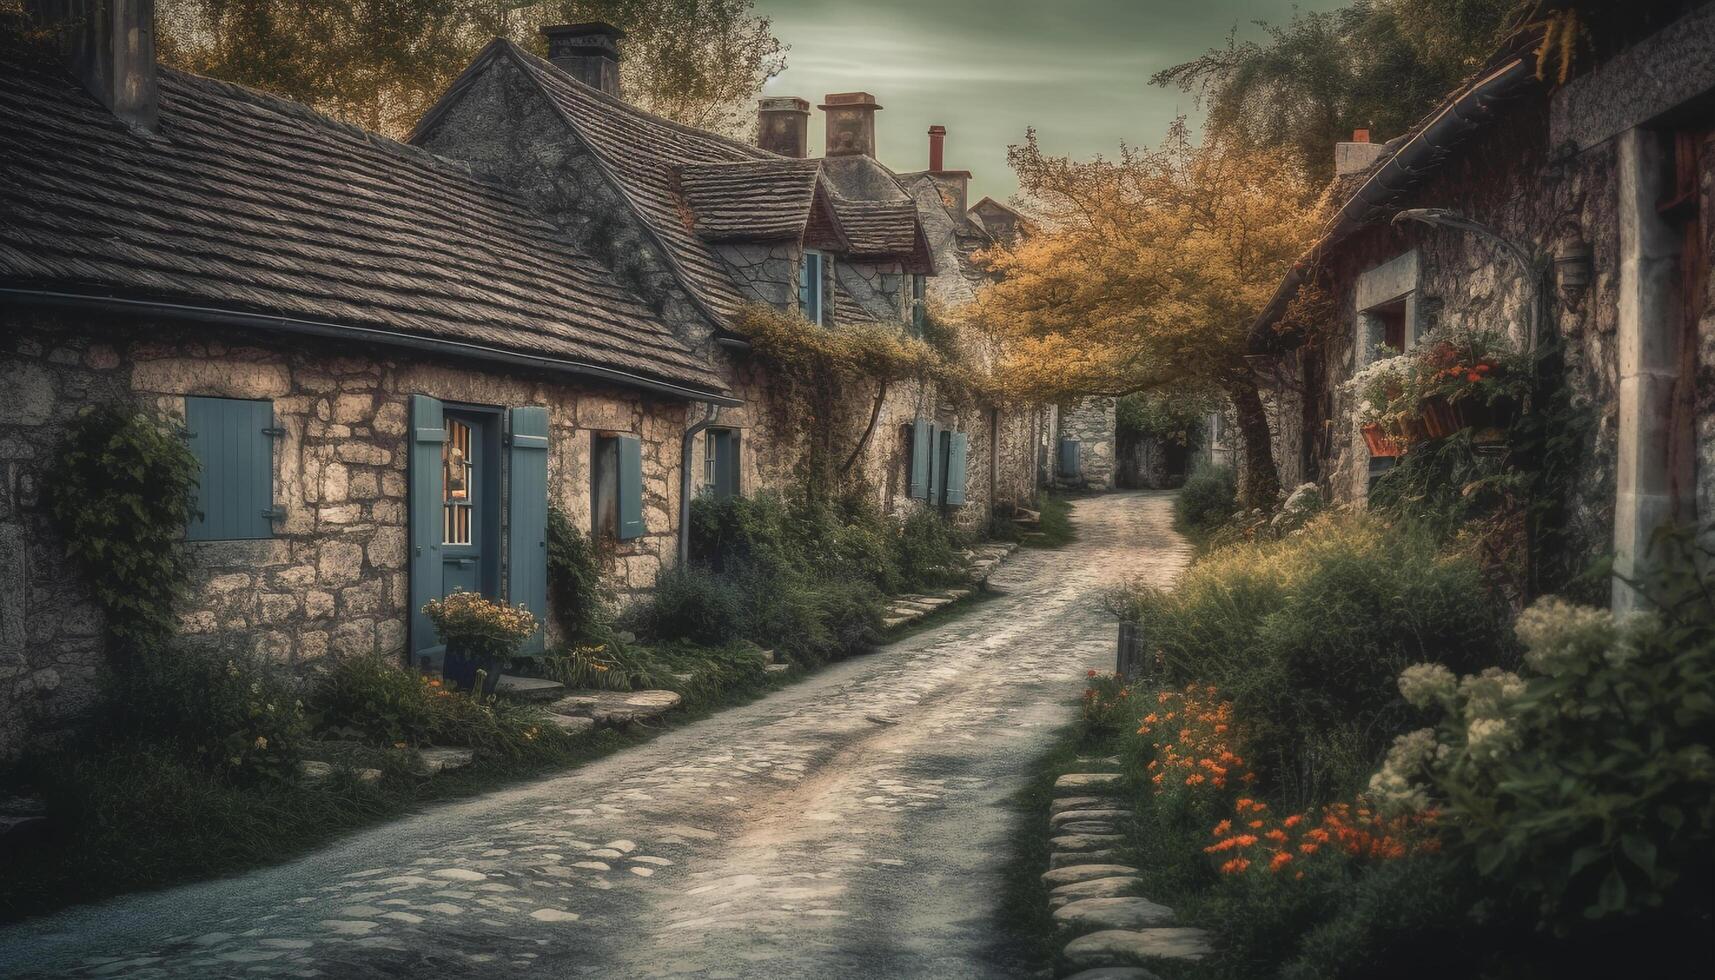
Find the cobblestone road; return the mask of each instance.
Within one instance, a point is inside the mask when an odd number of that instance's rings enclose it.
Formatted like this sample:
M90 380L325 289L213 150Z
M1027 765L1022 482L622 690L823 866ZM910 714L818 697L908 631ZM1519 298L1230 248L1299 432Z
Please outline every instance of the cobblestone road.
M560 777L437 809L364 832L295 862L226 880L121 900L0 931L0 975L164 977L1001 977L1013 975L991 925L1013 815L1005 803L1054 729L1068 721L1084 667L1112 668L1113 626L1099 606L1100 591L1128 577L1167 582L1189 553L1171 530L1169 496L1116 493L1077 504L1078 541L1062 551L1019 551L991 580L1005 594L968 615L830 669L756 703L719 714Z

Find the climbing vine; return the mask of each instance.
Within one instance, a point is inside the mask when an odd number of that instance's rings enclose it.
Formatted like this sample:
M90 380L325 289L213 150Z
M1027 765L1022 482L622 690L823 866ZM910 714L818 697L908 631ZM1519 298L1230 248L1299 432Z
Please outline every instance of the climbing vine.
M68 556L76 562L95 600L104 612L110 653L124 663L159 650L176 634L175 604L189 582L190 564L183 545L187 524L193 513L198 464L177 425L122 406L102 406L86 410L72 422L68 437L47 475L49 511L65 541Z

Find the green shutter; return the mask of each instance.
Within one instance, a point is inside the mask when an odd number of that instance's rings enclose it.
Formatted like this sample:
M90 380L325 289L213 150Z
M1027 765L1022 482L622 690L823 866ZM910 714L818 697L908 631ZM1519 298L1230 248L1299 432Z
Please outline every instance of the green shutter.
M641 442L637 436L622 435L617 437L618 459L617 487L618 499L618 539L627 540L642 536L646 531L642 510Z
M968 447L968 435L962 432L949 433L947 472L945 483L945 503L951 506L959 506L966 503L966 493L967 479L966 466Z
M442 454L445 437L443 406L439 400L414 394L410 402L410 433L408 483L410 638L412 658L435 651L439 643L431 623L422 611L424 604L443 595L444 564L441 549L443 537L443 483Z
M714 457L712 467L714 478L713 490L716 499L724 499L737 495L739 491L739 476L738 463L739 435L736 430L713 430L711 444Z
M271 401L187 397L186 420L189 446L199 462L197 513L187 527L188 540L259 539L273 537L272 519L276 516L273 499L273 411Z
M1080 475L1081 464L1080 451L1080 440L1062 437L1059 444L1059 465L1060 475L1067 477L1076 477Z
M547 516L548 504L547 465L549 442L549 421L547 409L540 407L520 407L510 410L510 424L507 559L507 594L509 604L526 606L545 626L547 615ZM520 647L523 653L541 653L545 647L545 630L539 630Z
M908 498L924 500L929 498L930 472L930 433L932 426L926 419L916 419L910 425L910 472L908 484Z
M930 423L926 443L929 453L929 474L926 498L932 505L939 502L943 485L945 453L943 443L943 430L937 425Z

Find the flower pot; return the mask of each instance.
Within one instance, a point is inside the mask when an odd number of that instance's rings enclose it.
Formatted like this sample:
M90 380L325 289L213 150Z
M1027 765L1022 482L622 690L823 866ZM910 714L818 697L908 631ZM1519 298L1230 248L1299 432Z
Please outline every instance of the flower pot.
M1506 441L1506 431L1518 414L1519 404L1514 398L1503 397L1490 402L1471 397L1455 401L1451 404L1458 414L1461 427L1471 429L1473 442L1479 445L1493 445Z
M1381 423L1370 423L1363 426L1361 430L1369 450L1371 456L1392 458L1401 455L1401 449L1398 443L1394 440Z
M1452 435L1462 427L1459 414L1444 395L1432 395L1419 401L1417 409L1429 439L1445 438Z
M472 654L453 644L448 644L444 659L442 673L444 679L463 690L470 690L474 687L477 671L486 671L482 693L483 696L494 695L504 660L487 654Z
M1419 416L1405 415L1398 420L1396 438L1407 446L1413 445L1427 441L1430 437L1427 426Z

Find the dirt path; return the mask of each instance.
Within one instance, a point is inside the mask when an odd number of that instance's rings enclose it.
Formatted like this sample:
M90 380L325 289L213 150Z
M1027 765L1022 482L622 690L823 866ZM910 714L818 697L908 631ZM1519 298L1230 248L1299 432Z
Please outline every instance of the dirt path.
M1113 666L1113 625L1098 605L1101 591L1129 577L1168 581L1190 553L1170 528L1171 498L1156 494L1117 494L1081 501L1074 512L1080 540L1060 551L1019 551L991 581L1004 595L974 613L840 665L758 702L708 718L570 773L374 828L297 861L233 878L79 909L0 932L0 976L655 977L967 977L1012 975L993 948L992 920L1012 816L1004 802L1021 786L1026 765L1070 717L1084 668Z

